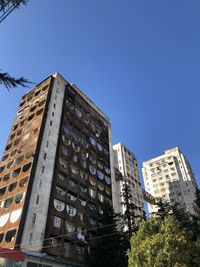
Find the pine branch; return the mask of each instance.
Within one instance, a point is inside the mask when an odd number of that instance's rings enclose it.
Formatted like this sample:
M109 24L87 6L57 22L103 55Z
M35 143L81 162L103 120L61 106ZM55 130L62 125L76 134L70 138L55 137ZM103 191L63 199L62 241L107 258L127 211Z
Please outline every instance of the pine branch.
M7 7L8 9L8 6L16 6L14 7L19 8L20 4L25 5L27 4L28 0L0 0L0 11L3 11L4 12Z
M28 84L32 84L33 83L29 81L23 77L17 78L11 76L7 73L4 73L0 72L0 84L3 84L9 92L11 88L14 88L20 85L20 86L25 87L29 87Z

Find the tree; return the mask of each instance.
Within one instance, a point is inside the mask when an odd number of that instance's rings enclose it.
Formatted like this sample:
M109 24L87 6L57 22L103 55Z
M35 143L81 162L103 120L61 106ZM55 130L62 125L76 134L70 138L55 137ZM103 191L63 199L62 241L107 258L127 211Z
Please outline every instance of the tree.
M130 188L126 180L125 180L123 184L121 198L122 196L122 201L121 206L122 204L124 212L120 217L121 219L119 224L120 226L122 235L120 247L121 253L121 257L124 261L121 261L121 265L116 265L122 267L127 267L128 262L127 251L130 247L130 239L133 234L137 232L139 222L143 219L144 214L142 217L137 215L136 211L138 208L133 202L131 189Z
M168 202L164 202L160 199L157 204L158 208L158 211L156 212L156 216L163 220L168 216L173 215L179 222L182 226L183 228L188 229L190 230L192 226L191 223L191 216L184 208L180 207L179 203L175 203L173 206L172 204Z
M95 237L96 242L95 247L91 248L90 257L90 267L112 267L121 266L120 263L121 260L120 255L120 244L121 236L120 231L119 233L117 229L118 215L114 213L113 209L109 204L105 204L103 207L103 214L100 216L98 216L99 225L100 225L99 229L97 229L96 238Z
M194 239L196 240L199 239L200 241L200 189L196 189L196 197L194 203L194 212L196 213L192 214L191 213L192 221L192 226L194 235Z
M6 17L11 14L15 9L20 7L20 5L26 5L28 1L29 0L0 0L0 23L6 19L4 18L8 18Z
M161 218L155 217L149 220L140 224L138 232L131 237L131 248L128 252L128 267L147 267L151 266L158 267L196 267L200 266L200 257L199 252L200 248L200 244L192 240L192 235L191 231L184 229L179 221L172 215L165 217L163 221Z
M26 79L24 77L16 78L15 78L11 76L7 73L4 73L0 72L0 84L3 84L6 88L9 91L12 87L14 88L18 86L19 85L23 86L24 87L28 87L28 84L32 83L30 82Z
M15 9L20 7L20 5L26 5L28 1L29 0L0 0L0 23ZM11 76L7 73L0 72L0 84L3 84L9 92L10 87L11 88L20 85L24 87L28 87L27 86L30 82L26 79L23 77L15 78Z
M121 222L122 230L126 232L128 236L129 240L130 239L133 233L136 232L138 227L137 224L138 219L142 217L137 215L136 216L136 211L138 208L133 202L131 189L130 188L125 179L122 189L122 191L121 198L122 196L122 201L121 205L123 206L124 212L121 216Z

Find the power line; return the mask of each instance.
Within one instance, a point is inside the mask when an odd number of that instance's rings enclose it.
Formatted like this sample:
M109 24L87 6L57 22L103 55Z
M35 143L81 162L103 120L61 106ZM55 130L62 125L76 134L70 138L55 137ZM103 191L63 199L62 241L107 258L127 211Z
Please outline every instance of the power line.
M110 236L119 234L119 232L115 232L117 233L112 233L100 236L98 236L86 239L85 241L96 240L94 239L99 239ZM61 246L65 245L62 243L60 244L53 245L53 244L51 245L41 247L44 249L44 248L48 248ZM72 244L76 241L69 241L71 242L67 242L67 244ZM29 251L31 250L26 250Z
M77 231L77 232L72 233L58 236L39 240L37 240L30 242L22 243L15 245L15 247L25 245L32 244L40 242L44 242L45 241L59 238L64 237L71 236L72 234L74 235L79 233L81 233ZM94 230L105 228L111 226L116 225L115 223L113 224L109 224L101 226L94 228L87 229L85 232L88 232ZM0 252L0 254L4 254L7 252ZM73 242L67 242L69 243L73 243L77 241L71 241ZM7 253L15 252L16 251L11 251ZM97 238L99 237L94 237ZM43 246L42 248L44 248ZM87 242L87 239L86 240Z

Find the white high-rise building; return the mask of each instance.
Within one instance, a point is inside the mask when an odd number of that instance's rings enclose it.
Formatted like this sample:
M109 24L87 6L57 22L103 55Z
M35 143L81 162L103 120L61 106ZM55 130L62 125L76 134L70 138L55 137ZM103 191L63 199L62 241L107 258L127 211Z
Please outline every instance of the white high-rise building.
M127 148L121 143L117 144L113 146L114 159L114 163L116 170L115 174L119 171L121 174L121 178L120 180L119 176L115 175L115 185L112 187L115 189L113 193L113 204L115 212L119 212L123 214L125 211L124 205L120 204L124 201L123 200L121 195L124 181L126 180L131 190L132 194L132 199L133 203L137 206L136 213L136 215L141 215L141 217L144 213L144 202L142 190L139 173L138 166L138 164L136 156Z
M161 199L172 204L178 203L180 207L185 208L187 212L193 213L193 205L195 197L195 192L197 187L195 178L190 164L186 158L179 149L180 148L176 147L165 151L163 155L157 157L147 161L143 162L143 170L142 168L144 178L145 190L152 195L157 199ZM158 207L154 205L148 204L150 214L151 213L157 212Z

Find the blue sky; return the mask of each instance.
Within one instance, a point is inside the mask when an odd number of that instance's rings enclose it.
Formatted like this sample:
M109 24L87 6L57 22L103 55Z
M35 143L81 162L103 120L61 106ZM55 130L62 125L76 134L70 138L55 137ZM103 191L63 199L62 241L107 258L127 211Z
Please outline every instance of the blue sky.
M57 1L43 0L29 0L27 7L22 7L14 12L0 25L1 39L0 43L1 59L0 68L16 76L24 76L37 83L53 72L58 71L70 82L74 83L92 99L110 118L113 129L113 143L121 141L135 153L138 158L141 167L143 161L162 154L164 150L178 145L190 162L200 186L200 117L199 113L200 81L200 0L100 0L61 0ZM0 154L2 154L20 99L27 89L20 87L9 92L1 88L0 93Z

